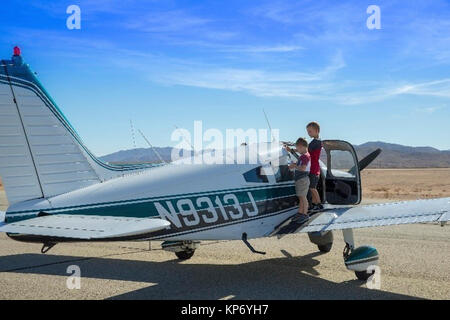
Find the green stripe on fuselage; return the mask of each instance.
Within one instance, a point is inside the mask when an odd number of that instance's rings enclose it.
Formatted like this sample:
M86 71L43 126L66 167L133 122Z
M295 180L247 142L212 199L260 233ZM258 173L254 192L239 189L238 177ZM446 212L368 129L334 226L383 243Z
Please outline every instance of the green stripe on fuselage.
M53 214L90 215L107 216L134 217L138 218L153 217L160 215L156 209L155 204L157 202L167 208L170 202L173 207L177 209L177 201L184 199L190 199L195 206L197 198L204 197L209 198L216 209L218 206L214 203L217 196L223 204L227 205L223 198L226 194L234 194L238 200L240 205L252 201L248 195L249 191L256 202L295 195L295 189L293 185L287 185L283 186L278 186L271 188L247 189L240 189L200 193L193 195L188 194L164 198L151 198L144 200L131 200L117 203L92 204L84 206L56 208L45 210L45 212ZM22 212L10 212L6 214L8 223L33 218L36 212L35 210L33 215L30 211L30 215L20 215ZM202 207L196 207L197 210L202 210Z

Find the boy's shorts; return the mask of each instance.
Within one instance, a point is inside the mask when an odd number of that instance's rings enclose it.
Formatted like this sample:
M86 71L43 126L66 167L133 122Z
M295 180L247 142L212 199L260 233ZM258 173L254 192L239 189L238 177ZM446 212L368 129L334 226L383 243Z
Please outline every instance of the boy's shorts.
M306 197L309 189L310 181L308 177L309 176L307 176L295 181L295 185L296 195L299 197Z
M309 176L310 184L309 188L316 189L318 184L319 178L319 176L314 174L311 174L310 172Z

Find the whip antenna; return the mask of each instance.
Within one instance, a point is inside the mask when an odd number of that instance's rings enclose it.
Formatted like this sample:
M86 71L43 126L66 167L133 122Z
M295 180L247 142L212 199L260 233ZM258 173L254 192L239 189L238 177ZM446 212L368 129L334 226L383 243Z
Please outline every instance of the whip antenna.
M133 123L131 119L130 120L131 135L132 137L133 147L136 148L136 144L135 135Z
M270 124L269 120L265 111L263 107L263 110L262 110L264 114L267 124L269 128L270 134L272 140L270 141L274 141L275 139L273 137L272 132L272 128Z
M150 142L145 136L139 128L138 131L141 135L143 138L151 148L160 160L160 161L166 163L167 165L167 163L161 156L153 146Z

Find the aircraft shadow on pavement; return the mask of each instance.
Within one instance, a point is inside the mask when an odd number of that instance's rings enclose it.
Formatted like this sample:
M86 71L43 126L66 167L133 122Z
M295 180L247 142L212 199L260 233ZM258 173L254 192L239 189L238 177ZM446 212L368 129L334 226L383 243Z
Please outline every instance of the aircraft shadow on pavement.
M417 299L416 297L365 288L363 282L356 280L337 283L322 279L315 268L320 262L314 258L321 253L313 253L299 257L292 257L287 251L281 251L286 257L261 260L239 264L226 265L216 264L195 264L195 255L189 262L181 262L177 259L162 262L127 260L117 258L117 254L112 254L116 258L100 257L83 257L60 255L22 254L0 257L0 272L12 272L17 273L68 276L66 272L67 266L74 264L80 266L82 279L89 278L150 283L147 287L111 297L108 299L218 299L230 296L234 299Z

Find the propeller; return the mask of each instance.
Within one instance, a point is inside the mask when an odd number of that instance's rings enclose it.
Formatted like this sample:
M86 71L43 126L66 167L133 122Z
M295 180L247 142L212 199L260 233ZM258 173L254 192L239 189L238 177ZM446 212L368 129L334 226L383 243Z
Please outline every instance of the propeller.
M361 172L363 170L371 163L375 160L382 151L379 147L378 149L377 149L368 155L358 162L359 171ZM349 170L349 174L350 173L354 175L356 174L356 165Z
M360 160L358 164L359 168L360 171L364 170L367 166L375 160L382 151L379 147L378 149L377 149L365 157L361 160Z

